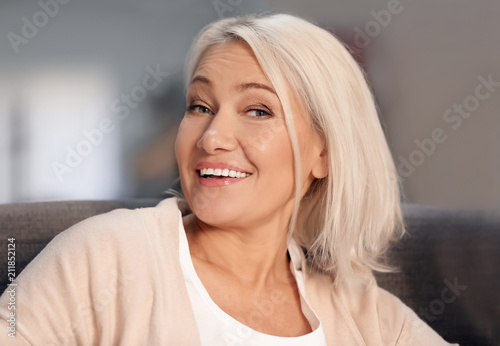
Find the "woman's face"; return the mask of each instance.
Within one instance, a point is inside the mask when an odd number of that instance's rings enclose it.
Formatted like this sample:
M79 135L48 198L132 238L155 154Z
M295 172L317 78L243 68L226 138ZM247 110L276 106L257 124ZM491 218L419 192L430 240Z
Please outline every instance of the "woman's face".
M294 192L294 176L293 153L280 101L262 70L249 46L245 43L227 43L211 47L204 55L194 74L188 90L186 103L187 109L178 131L175 150L181 178L181 183L186 199L194 214L203 222L216 227L231 226L249 227L274 220L288 221L293 208ZM310 128L307 115L302 106L292 97L292 109L302 160L302 178L305 192L314 179L326 176L322 142L319 136Z

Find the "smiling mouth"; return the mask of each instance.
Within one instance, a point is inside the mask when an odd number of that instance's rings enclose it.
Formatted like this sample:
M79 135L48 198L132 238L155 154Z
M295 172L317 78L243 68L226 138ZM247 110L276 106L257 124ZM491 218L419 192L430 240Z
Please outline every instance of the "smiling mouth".
M230 178L245 178L251 175L251 173L237 171L233 170L216 168L217 169L209 168L204 168L202 169L197 171L200 176L204 178L211 179L220 179L229 177Z

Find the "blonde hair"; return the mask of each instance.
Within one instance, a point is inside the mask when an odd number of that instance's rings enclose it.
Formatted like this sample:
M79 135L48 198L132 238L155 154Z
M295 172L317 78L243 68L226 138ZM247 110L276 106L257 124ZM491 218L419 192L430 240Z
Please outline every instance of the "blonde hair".
M191 48L186 67L186 85L190 84L193 74L207 49L214 45L232 42L245 42L250 46L281 101L294 154L295 172L295 206L289 225L289 235L294 237L298 244L307 249L307 259L312 268L330 275L338 283L350 275L390 270L383 262L383 255L390 242L403 234L404 228L400 204L399 187L396 171L377 113L373 97L362 71L351 55L341 42L330 33L305 20L286 14L263 16L247 16L223 19L208 25L199 34ZM302 198L301 193L301 162L288 94L289 89L305 104L313 127L324 138L328 157L328 175L322 179L316 179Z

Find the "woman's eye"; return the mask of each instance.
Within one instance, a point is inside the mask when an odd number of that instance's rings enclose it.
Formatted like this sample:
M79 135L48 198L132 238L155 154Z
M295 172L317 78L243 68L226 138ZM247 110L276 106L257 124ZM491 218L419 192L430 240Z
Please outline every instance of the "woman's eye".
M191 105L189 108L190 111L195 111L201 113L210 113L210 110L206 107L199 105Z
M249 110L249 112L251 115L252 116L259 117L268 116L272 115L268 112L260 109L253 109Z

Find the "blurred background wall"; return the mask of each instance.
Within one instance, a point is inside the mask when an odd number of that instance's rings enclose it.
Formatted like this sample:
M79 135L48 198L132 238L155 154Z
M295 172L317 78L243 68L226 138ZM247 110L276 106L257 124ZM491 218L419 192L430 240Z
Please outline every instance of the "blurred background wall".
M76 199L110 199L130 197L158 197L170 186L177 175L173 149L177 125L185 112L182 72L185 54L195 35L203 26L219 18L254 12L288 12L313 21L345 40L355 50L369 77L380 108L380 113L403 186L406 201L448 208L473 208L500 209L500 20L500 2L494 0L472 1L462 0L421 1L403 0L308 0L199 0L169 1L91 0L0 0L0 203L45 200Z

